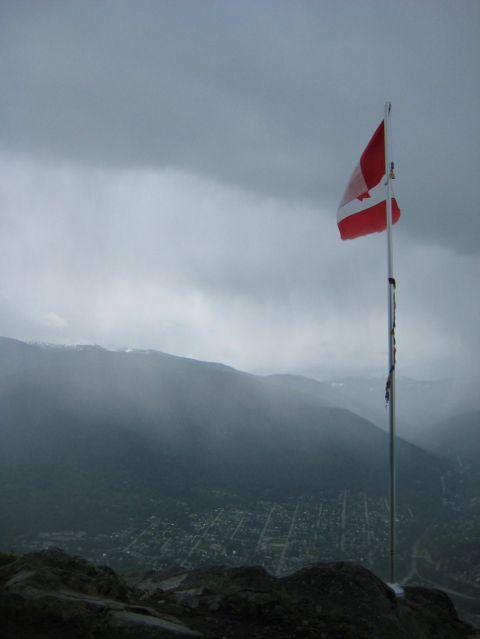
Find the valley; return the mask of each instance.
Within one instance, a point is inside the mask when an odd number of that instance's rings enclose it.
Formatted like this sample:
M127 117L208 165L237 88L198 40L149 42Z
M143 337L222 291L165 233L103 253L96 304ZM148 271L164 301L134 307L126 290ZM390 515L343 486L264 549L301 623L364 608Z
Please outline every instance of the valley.
M290 376L257 377L217 364L195 361L151 351L115 352L96 347L62 348L30 345L0 338L0 407L2 412L0 458L0 549L22 553L56 547L131 575L180 567L191 568L214 564L264 566L271 574L281 578L311 562L356 561L386 580L388 559L388 434L346 407L335 407L324 383ZM438 454L398 438L397 574L403 583L439 587L450 594L460 610L477 622L480 611L480 503L478 496L480 478L471 457L458 448L441 447ZM475 432L476 415L461 422L468 433ZM445 442L452 441L452 421L446 424Z
M162 570L177 565L192 568L207 564L262 565L275 576L283 576L309 563L320 561L355 560L374 570L381 571L388 552L388 503L382 498L344 489L340 491L328 491L320 495L279 500L262 499L248 504L234 495L217 492L218 507L198 511L191 502L177 501L178 518L165 519L162 515L160 501L157 510L152 502L152 514L145 519L130 518L125 527L107 534L88 535L85 531L55 532L43 532L21 543L18 550L25 551L59 547L70 553L79 553L96 562L107 562L118 569ZM417 520L409 506L399 509L398 522L404 539L413 537L418 527ZM404 543L401 558L404 563L409 561L409 545Z
M318 495L278 500L261 499L248 503L237 495L216 491L208 497L218 505L200 510L195 507L197 500L177 500L175 507L166 518L162 511L162 500L151 500L149 516L127 518L123 526L108 533L88 533L84 531L45 531L33 536L24 536L12 549L18 552L30 552L50 548L60 548L72 555L78 554L98 564L106 564L122 572L130 574L168 570L175 566L189 569L218 564L234 566L261 565L277 577L285 576L310 563L336 561L352 561L360 563L386 580L388 569L388 504L385 498L344 489L339 491L326 491ZM398 549L398 575L401 583L441 588L450 594L459 609L470 615L480 615L480 565L451 554L451 548L469 531L480 531L480 512L468 515L468 508L461 495L452 493L434 519L425 516L412 505L404 503L399 507L397 515ZM445 524L451 518L452 508L457 512L459 525L455 528Z

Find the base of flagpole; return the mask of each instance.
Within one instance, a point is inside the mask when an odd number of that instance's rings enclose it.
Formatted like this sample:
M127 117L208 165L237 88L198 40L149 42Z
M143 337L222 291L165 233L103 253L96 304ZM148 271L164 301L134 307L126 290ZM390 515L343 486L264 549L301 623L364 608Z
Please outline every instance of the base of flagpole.
M404 598L405 596L405 592L402 586L398 583L387 583L387 585L393 592L396 598Z

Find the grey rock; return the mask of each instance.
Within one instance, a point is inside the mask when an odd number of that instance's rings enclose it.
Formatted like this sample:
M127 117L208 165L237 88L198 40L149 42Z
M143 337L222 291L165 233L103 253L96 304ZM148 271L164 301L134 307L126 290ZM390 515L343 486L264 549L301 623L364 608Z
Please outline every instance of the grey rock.
M173 622L165 619L157 615L153 616L141 614L134 612L125 610L121 611L110 612L109 620L112 627L140 626L145 626L169 633L171 635L182 637L202 637L201 633L190 629L180 622Z

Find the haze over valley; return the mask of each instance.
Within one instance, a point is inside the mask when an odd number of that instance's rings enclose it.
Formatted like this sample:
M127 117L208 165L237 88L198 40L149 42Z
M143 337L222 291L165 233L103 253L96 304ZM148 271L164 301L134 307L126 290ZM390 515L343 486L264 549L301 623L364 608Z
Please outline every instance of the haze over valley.
M345 559L359 561L386 578L388 555L388 438L385 431L347 408L347 395L341 395L342 406L334 406L340 382L327 383L296 376L253 376L220 364L196 361L152 351L115 352L96 346L68 347L28 344L2 337L0 341L1 373L1 539L1 546L18 552L55 546L125 570L158 569L177 564L190 567L214 563L237 565L258 563L280 576L314 561ZM475 539L480 529L479 476L474 457L474 441L468 451L451 445L463 428L470 437L476 415L439 423L431 450L398 439L398 485L399 571L405 582L432 584L451 590L470 614L478 612L474 604L480 584L480 565Z

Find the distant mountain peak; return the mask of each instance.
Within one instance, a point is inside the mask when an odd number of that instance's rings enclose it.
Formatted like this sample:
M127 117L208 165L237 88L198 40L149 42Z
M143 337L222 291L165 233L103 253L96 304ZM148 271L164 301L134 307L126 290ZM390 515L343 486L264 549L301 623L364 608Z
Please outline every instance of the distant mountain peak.
M95 344L75 344L71 345L54 343L41 341L29 341L24 342L28 345L44 349L52 350L67 351L106 351L106 349L99 345Z

